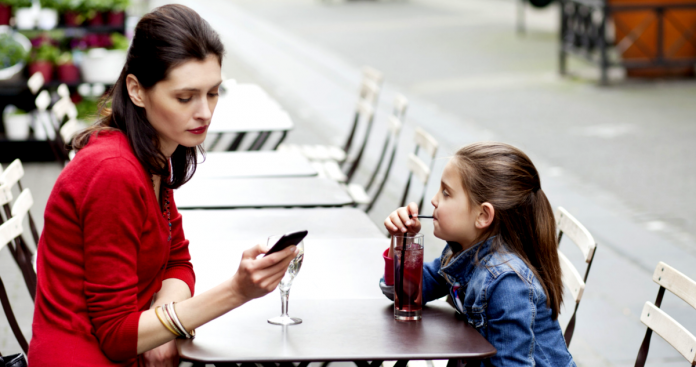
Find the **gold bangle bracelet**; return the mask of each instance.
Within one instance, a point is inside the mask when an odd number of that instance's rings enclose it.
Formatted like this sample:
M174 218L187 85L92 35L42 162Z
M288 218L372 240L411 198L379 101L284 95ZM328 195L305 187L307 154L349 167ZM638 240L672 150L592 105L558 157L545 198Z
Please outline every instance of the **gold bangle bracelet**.
M172 302L170 306L173 311L178 326L180 326L183 330L181 331L184 331L185 335L188 339L191 339L195 337L195 329L193 329L189 332L185 327L181 321L178 316L178 314L176 311L176 302Z
M161 306L158 306L155 310L156 315L164 327L177 337L181 336L180 335L170 327L160 314L160 312Z
M186 338L190 338L187 332L186 332L178 321L178 317L177 316L172 308L172 303L167 304L163 304L163 311L169 321L171 321L171 325L174 329L178 331L181 336Z
M184 337L183 333L179 329L174 322L171 316L170 316L168 308L166 304L165 304L161 306L162 308L162 313L167 321L170 327L170 328L174 330L178 337Z

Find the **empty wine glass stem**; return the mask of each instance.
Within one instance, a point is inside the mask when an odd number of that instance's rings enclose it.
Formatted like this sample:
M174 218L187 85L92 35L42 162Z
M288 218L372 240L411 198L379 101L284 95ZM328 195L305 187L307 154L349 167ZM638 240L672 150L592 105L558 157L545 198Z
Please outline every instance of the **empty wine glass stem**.
M288 316L288 308L289 294L289 290L290 289L286 290L281 289L280 291L281 297L282 311L282 315L280 316Z

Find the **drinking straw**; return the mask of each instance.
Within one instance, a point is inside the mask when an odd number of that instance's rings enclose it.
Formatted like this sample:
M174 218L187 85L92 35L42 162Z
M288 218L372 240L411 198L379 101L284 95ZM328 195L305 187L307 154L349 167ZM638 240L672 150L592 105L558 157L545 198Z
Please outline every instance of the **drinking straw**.
M421 219L434 219L434 217L432 216L420 216L420 215L416 218ZM409 215L409 218L413 218L413 216L411 215Z
M404 298L404 285L405 257L407 234L403 234L402 249L400 263L400 279L399 296L400 304L399 306L400 310L403 310Z

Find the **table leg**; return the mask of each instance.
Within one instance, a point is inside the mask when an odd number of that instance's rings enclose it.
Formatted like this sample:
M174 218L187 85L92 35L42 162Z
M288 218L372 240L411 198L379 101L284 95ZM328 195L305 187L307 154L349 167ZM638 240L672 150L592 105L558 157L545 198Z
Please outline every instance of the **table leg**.
M277 142L273 149L273 150L277 150L277 149L284 140L286 138L288 131L287 133L287 129L285 132L284 130L280 138Z
M255 140L252 144L249 149L251 151L256 151L261 149L271 134L271 132L260 132L256 139Z
M354 361L357 367L378 367L382 365L383 361L384 360L375 360L371 362L367 361L361 361L363 360L359 361Z
M480 360L474 359L475 360L470 360L466 362L462 360L456 359L449 359L448 362L447 367L466 367L470 362L472 366L477 366L480 364Z
M398 360L394 367L407 367L409 360Z
M238 149L247 133L243 132L240 132L242 133L238 133L237 136L230 146L225 150L229 151L235 151Z

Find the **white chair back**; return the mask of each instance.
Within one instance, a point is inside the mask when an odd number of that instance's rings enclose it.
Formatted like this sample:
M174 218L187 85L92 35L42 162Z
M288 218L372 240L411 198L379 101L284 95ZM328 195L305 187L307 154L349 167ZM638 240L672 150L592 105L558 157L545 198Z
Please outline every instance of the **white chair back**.
M22 164L19 159L15 159L11 164L6 167L4 171L0 175L0 185L7 185L11 189L14 185L18 183L20 179L24 176L24 172Z
M30 90L32 94L36 94L43 86L45 81L42 73L40 72L35 72L27 81L27 85Z
M558 237L559 245L562 238L565 235L579 248L583 255L583 260L587 265L584 276L581 275L572 263L560 249L558 251L559 261L561 266L562 280L565 287L569 289L575 303L575 308L564 333L567 346L571 342L575 327L577 311L585 289L586 283L594 256L597 244L590 232L574 217L564 207L559 207L555 214L558 232Z
M660 336L673 347L692 365L696 365L696 337L679 323L663 311L660 307L665 290L668 290L683 300L696 310L696 282L664 262L659 262L653 274L653 279L660 287L657 298L655 303L646 302L641 314L640 321L648 327L646 334L635 364L636 367L643 367L647 358L651 335L653 331Z

